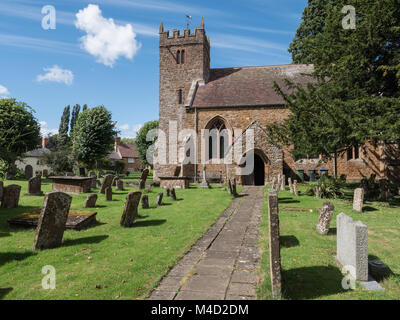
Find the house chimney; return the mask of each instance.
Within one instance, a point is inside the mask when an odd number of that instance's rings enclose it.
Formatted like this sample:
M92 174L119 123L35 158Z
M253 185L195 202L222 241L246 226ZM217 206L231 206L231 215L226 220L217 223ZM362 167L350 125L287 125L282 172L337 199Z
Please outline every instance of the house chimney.
M49 140L48 138L42 137L42 148L46 148L47 144L48 144Z
M118 150L118 146L119 146L121 142L121 138L119 137L115 137L114 151L117 152Z

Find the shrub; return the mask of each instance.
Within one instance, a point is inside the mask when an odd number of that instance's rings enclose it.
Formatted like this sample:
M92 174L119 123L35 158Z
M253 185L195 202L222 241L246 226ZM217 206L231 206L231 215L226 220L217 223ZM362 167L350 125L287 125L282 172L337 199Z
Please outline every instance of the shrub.
M329 177L325 175L322 175L319 179L316 184L310 187L305 193L306 195L310 196L314 196L315 194L315 189L314 191L315 186L319 186L321 191L321 198L336 198L343 197L344 194L342 190L344 186L344 182L342 180L334 178L335 177Z

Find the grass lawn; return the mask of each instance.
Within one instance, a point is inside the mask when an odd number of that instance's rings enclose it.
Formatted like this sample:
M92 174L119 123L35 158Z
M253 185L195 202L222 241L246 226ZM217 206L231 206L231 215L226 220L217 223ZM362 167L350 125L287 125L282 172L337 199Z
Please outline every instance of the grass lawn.
M323 200L308 196L294 196L288 191L279 191L279 205L281 248L282 278L283 299L339 299L343 300L356 299L400 299L400 209L398 196L390 205L377 202L366 202L364 206L365 210L362 214L352 210L352 194L354 185L348 185L345 200ZM345 291L340 284L343 278L340 270L333 260L336 252L336 216L342 211L356 220L360 220L368 226L369 259L379 259L388 265L395 274L380 283L386 290L382 292L371 292L358 287L354 290ZM267 190L265 187L264 192L265 203L263 208L262 237L260 244L263 251L261 266L259 271L263 280L258 290L258 299L271 299L271 288L269 274ZM336 208L332 219L330 232L327 236L319 235L315 230L319 215L319 211L324 201L331 201ZM313 210L309 211L293 211L293 207ZM304 194L307 185L300 185L299 190Z
M65 230L63 244L60 248L36 252L32 250L35 229L10 228L6 220L33 208L42 206L44 197L27 196L27 181L7 181L5 185L18 184L22 186L20 207L16 209L0 209L0 299L144 299L161 279L208 229L229 205L232 199L225 189L215 186L211 189L199 189L195 187L185 190L176 190L178 201L174 201L164 195L163 206L146 210L139 207L139 217L133 228L122 228L119 224L126 195L135 188L129 188L125 191L114 191L112 202L105 202L105 195L99 195L96 209L83 209L83 204L87 194L73 195L71 210L97 211L98 224L84 231ZM42 266L51 265L56 268L56 290L43 290L41 284L43 276L41 272ZM154 187L152 193L148 194L150 205L154 205L156 196L161 189ZM42 188L43 192L51 192L51 182L43 179Z

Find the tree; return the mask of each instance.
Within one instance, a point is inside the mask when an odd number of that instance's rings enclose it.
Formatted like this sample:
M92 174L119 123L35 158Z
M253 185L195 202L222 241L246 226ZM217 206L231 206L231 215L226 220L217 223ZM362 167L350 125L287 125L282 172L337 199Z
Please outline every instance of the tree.
M144 124L144 125L139 131L135 139L135 144L141 160L143 164L147 165L151 165L147 160L147 151L150 146L153 145L157 137L154 138L153 141L147 141L147 135L149 131L154 129L158 129L159 123L155 120L156 121L151 121Z
M77 160L89 169L95 168L96 162L109 155L109 153L113 150L114 138L118 132L115 128L115 122L113 122L111 113L103 106L99 106L87 110L81 113L78 118L73 131L72 136L73 151Z
M15 161L23 156L27 152L36 148L40 143L40 126L33 114L34 110L25 103L16 101L15 99L0 99L0 161L4 163L4 168L6 172L14 166Z
M59 174L64 175L65 172L73 172L74 163L74 159L69 148L64 148L57 150L52 150L49 152L43 152L43 162L50 167L54 174Z
M65 145L69 143L69 135L68 135L70 119L70 107L69 105L65 107L61 118L59 129L59 139L60 145Z
M314 62L311 54L311 50L315 45L315 37L322 32L327 15L327 8L332 5L335 1L331 0L308 0L308 4L303 11L302 21L296 32L296 34L288 50L292 55L292 62L298 64L310 64Z
M82 111L86 111L88 108L87 104L84 104L82 108Z
M131 138L122 138L121 141L122 143L127 144L135 144L135 139Z
M70 125L70 132L72 132L78 118L80 112L81 106L78 104L76 104L73 108L72 113Z
M294 153L309 154L321 153L325 158L331 158L350 147L371 142L375 145L379 142L390 144L400 142L400 103L399 99L400 59L400 14L399 16L400 4L395 0L379 0L351 1L337 0L335 6L328 7L326 22L321 33L316 35L309 53L315 67L314 78L316 83L310 84L306 88L287 82L288 87L297 89L290 95L276 85L276 90L285 99L291 114L283 123L270 125L266 128L275 142L295 146ZM343 15L341 11L345 5L353 5L356 9L356 29L344 29L342 25Z

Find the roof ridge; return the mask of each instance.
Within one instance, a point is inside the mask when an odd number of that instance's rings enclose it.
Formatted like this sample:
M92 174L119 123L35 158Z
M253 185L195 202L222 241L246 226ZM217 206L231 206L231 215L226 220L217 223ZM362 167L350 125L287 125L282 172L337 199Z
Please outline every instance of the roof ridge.
M276 67L291 66L295 67L302 66L308 66L312 67L315 65L311 64L281 64L279 65L273 65L255 66L241 66L233 67L215 68L211 68L211 70L220 70L239 69L250 69L255 68L253 69L262 68L271 68Z

